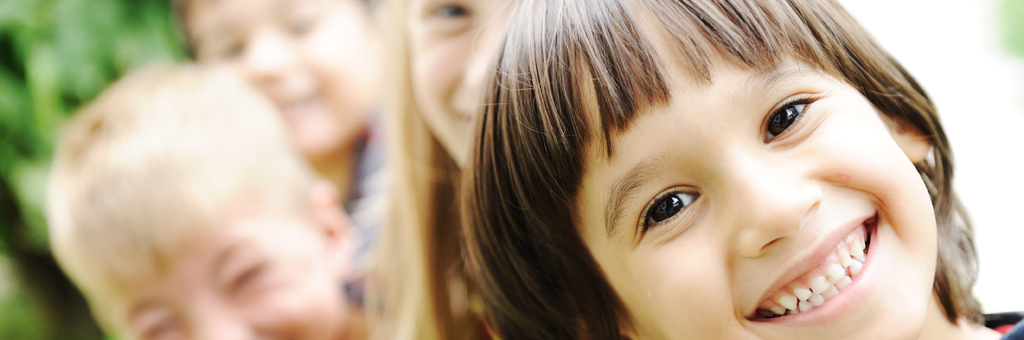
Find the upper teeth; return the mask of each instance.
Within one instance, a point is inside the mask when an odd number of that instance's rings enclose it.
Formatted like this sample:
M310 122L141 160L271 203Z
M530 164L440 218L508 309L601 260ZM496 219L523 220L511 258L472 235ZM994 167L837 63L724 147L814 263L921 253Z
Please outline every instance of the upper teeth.
M855 242L853 246L851 246L850 251L851 255L855 258L863 260L865 256L864 249L864 245L863 243L858 241L859 242Z
M784 289L762 304L758 311L761 316L771 314L777 316L806 312L820 305L846 288L861 271L865 257L865 243L861 240L854 240L845 247L840 246L836 253L838 257L835 262L830 264L826 267L824 275L817 275L812 277L806 282L795 281L786 286L792 290Z

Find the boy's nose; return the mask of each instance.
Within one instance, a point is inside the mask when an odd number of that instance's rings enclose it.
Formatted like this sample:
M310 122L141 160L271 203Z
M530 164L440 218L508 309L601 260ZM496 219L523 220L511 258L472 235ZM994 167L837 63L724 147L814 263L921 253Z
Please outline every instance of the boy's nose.
M195 339L200 340L254 340L258 339L257 335L252 330L246 322L240 318L226 313L208 313L198 323Z
M284 33L268 30L259 31L251 37L248 48L243 53L243 65L245 74L253 81L261 86L269 85L291 72L298 61L298 56L293 42Z
M733 225L737 227L737 246L740 253L747 257L759 257L769 251L773 245L792 239L799 234L810 214L821 201L822 191L819 183L809 178L790 162L768 161L736 164L731 173L733 177L731 193L734 215Z

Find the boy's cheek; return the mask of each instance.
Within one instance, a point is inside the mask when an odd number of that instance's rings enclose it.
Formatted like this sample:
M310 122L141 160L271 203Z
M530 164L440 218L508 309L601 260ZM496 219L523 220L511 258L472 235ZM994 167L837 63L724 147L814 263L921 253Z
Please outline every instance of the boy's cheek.
M716 257L714 249L694 248L694 243L710 244L715 242L690 242L681 239L658 248L622 256L631 264L618 273L628 273L628 277L613 281L613 286L629 309L630 314L637 322L636 331L639 338L678 338L685 337L708 338L722 337L729 321L736 313L730 290L735 286L725 271L724 258Z
M901 146L882 119L868 111L844 111L831 117L817 132L819 137L814 152L817 159L815 163L817 175L832 185L846 187L865 192L873 197L904 246L916 253L934 256L936 223L931 200L923 180L907 152L906 145ZM920 152L929 150L931 146L918 140L912 140L909 146Z

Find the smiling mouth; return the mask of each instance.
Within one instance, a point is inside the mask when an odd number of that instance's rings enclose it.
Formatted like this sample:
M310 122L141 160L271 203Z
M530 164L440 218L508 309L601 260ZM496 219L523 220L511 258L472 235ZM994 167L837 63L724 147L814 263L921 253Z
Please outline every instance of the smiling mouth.
M754 321L781 318L803 312L808 312L822 305L839 294L851 284L861 274L867 254L870 250L871 239L877 226L877 214L864 222L838 243L832 253L819 265L813 270L799 277L760 303L754 315L748 318Z

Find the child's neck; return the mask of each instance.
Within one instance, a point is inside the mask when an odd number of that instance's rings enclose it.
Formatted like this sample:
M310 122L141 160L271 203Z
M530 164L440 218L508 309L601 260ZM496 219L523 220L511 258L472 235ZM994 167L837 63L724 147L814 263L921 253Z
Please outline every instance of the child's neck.
M929 302L925 326L923 331L919 339L935 340L974 339L998 339L1002 336L995 331L961 318L956 324L952 323L947 320L941 309L937 300L938 298L933 296L933 299Z
M343 205L348 203L349 196L352 189L356 170L356 166L358 155L357 145L360 143L354 142L346 146L338 149L337 151L327 153L315 159L310 159L310 163L314 169L320 176L334 184L337 189Z

